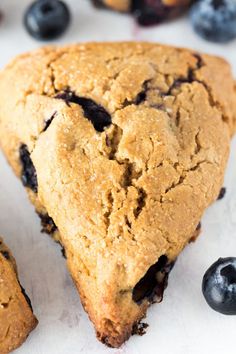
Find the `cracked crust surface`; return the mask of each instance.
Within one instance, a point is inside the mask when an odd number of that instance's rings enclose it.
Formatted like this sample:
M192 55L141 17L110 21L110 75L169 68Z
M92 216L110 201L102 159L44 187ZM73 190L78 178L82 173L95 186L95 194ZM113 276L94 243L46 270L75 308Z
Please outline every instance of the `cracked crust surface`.
M18 280L17 275L16 263L9 249L4 244L0 237L0 353L5 354L10 352L18 347L23 343L30 333L37 325L37 321L34 315L33 315L29 299L25 293Z
M169 263L173 262L192 237L204 211L217 197L222 184L236 115L234 84L229 66L224 60L182 49L147 43L92 43L59 48L49 47L19 56L0 74L0 139L2 148L17 175L22 175L22 166L19 156L19 150L23 143L27 148L34 167L37 178L37 193L27 188L39 214L50 216L58 229L56 233L65 249L68 266L79 292L84 306L95 326L99 340L117 348L128 338L139 321L145 314L150 302L147 297L137 304L133 299L133 289L151 266L162 256L167 257ZM92 117L95 107L91 102L96 103L99 114L105 111L110 115L112 123L99 132L95 130Z

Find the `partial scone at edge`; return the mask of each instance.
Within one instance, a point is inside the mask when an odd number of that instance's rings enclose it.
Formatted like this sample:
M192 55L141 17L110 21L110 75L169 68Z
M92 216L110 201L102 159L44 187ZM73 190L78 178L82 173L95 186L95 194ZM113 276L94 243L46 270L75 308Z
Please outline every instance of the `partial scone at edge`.
M98 6L102 6L113 9L114 10L124 12L128 12L132 9L132 5L133 1L131 0L92 0L93 3ZM190 4L191 0L161 0L158 2L160 2L159 6L161 7L162 6L160 5L169 7L178 6L186 6Z
M17 277L17 270L15 261L8 248L3 243L2 239L0 237L0 312L0 353L3 354L8 353L17 348L23 343L30 333L37 325L37 320L33 314L29 298L28 298L20 284Z
M179 253L192 237L204 211L217 197L222 184L229 151L230 137L233 133L236 114L234 85L229 65L220 59L181 49L146 43L114 43L98 44L92 43L59 48L48 47L16 58L0 75L0 137L1 145L10 163L27 188L39 214L51 222L53 232L58 228L61 242L65 248L69 269L78 288L85 308L94 324L99 338L107 344L116 347L120 345L130 336L132 329L145 314L149 304L161 299L169 270Z

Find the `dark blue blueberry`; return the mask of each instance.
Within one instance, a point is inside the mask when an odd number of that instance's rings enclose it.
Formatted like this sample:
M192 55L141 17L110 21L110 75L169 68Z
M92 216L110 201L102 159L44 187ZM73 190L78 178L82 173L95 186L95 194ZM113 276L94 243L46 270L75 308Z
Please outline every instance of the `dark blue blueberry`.
M222 187L219 193L217 200L219 200L223 199L226 193L226 188L224 187Z
M147 299L146 300L151 303L157 302L161 302L163 297L164 290L166 289L168 281L168 276L170 272L174 265L174 262L168 263L168 258L164 255L162 255L155 264L152 265L147 271L143 278L140 279L133 289L132 296L133 301L139 304L141 304L143 300Z
M77 104L81 106L84 112L84 116L92 123L96 131L101 132L112 123L112 120L110 115L102 106L98 104L94 101L88 98L82 97L77 96L74 92L68 90L63 92L56 95L55 98L59 99L63 99L69 106L69 102Z
M193 5L190 12L190 15L194 29L202 37L210 41L222 43L228 42L236 37L236 0L200 0Z
M216 311L226 315L236 315L236 257L229 257L227 258L221 258L210 267L205 274L203 278L202 287L202 291L205 298L210 307Z
M61 253L64 259L65 258L66 260L67 256L66 258L66 252L64 246L61 245Z
M44 133L46 131L52 122L55 117L57 112L55 111L51 116L49 119L45 120L45 125L43 131Z
M41 225L42 227L41 232L46 233L50 235L51 235L57 230L57 226L55 224L53 219L46 213L47 214L38 213L39 216L41 220Z
M57 0L39 0L34 2L30 5L26 11L24 18L24 23L26 28L30 35L37 39L42 40L51 40L56 38L63 34L67 28L69 24L70 20L70 13L68 8L64 2Z
M19 284L21 288L22 293L25 298L25 299L32 311L33 311L33 310L30 298L28 296L26 293L25 289L24 289L20 283Z
M24 186L29 188L35 192L36 194L38 190L38 188L37 176L35 168L31 159L30 153L27 146L23 143L20 147L19 152L19 156L22 167L21 175L21 179Z
M10 256L8 251L1 251L1 253L4 257L6 260L10 260Z

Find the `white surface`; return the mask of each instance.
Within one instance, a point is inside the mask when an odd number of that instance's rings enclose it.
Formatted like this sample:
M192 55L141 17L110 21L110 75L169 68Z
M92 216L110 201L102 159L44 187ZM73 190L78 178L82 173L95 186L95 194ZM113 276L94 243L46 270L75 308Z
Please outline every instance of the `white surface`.
M201 282L204 272L210 264L221 256L236 256L236 139L232 145L232 151L225 182L227 193L224 199L215 203L206 213L202 221L203 231L197 242L188 246L179 258L175 267L171 274L169 284L162 303L149 309L146 321L150 325L146 335L142 337L134 336L119 350L108 349L96 340L92 326L82 308L76 291L68 274L58 246L48 236L40 234L39 221L20 183L14 176L0 153L0 231L16 257L22 283L30 297L36 314L39 320L39 325L26 342L16 353L23 354L75 354L79 353L114 354L210 354L235 354L235 339L236 317L227 317L216 313L207 306L201 293ZM236 41L226 46L213 45L199 39L192 31L187 19L146 30L137 28L129 16L94 10L90 6L88 0L70 0L74 17L73 24L63 39L57 42L63 43L93 40L128 40L135 39L155 41L190 47L224 56L234 65L234 72L236 75ZM5 13L4 21L0 26L0 66L4 65L11 57L20 52L34 48L40 45L26 34L21 23L24 9L29 0L0 0L0 7Z

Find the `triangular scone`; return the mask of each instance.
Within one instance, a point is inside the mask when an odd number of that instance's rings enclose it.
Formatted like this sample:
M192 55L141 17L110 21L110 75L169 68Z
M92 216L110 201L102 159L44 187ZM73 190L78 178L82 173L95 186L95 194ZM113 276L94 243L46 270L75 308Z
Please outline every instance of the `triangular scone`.
M99 43L75 45L63 48L46 48L17 57L0 75L0 138L2 147L10 163L28 189L31 198L43 220L43 228L52 233L56 231L65 249L69 268L80 294L84 306L95 326L98 338L107 344L116 347L122 344L137 327L137 323L145 314L149 304L161 299L168 272L177 256L193 235L205 209L217 198L223 179L235 117L235 100L234 85L230 69L227 63L221 59L181 49L146 43Z
M29 334L37 325L37 320L33 314L29 298L20 284L17 277L17 270L15 261L8 248L3 243L2 239L0 239L0 353L3 354L8 353L20 346L25 340Z

